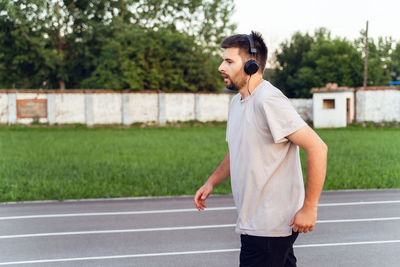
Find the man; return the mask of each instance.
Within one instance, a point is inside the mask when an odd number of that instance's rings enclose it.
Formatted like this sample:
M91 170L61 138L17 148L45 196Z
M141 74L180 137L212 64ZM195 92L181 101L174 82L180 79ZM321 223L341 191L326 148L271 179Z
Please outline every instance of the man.
M240 93L233 97L230 106L226 134L229 150L225 157L203 186L195 194L194 201L197 209L202 210L206 207L205 202L215 186L230 176L233 196L238 213L236 232L241 234L240 266L297 266L293 250L293 244L299 233L306 233L313 230L317 216L317 206L324 182L326 170L327 146L319 137L301 118L281 91L262 78L267 58L267 49L260 34L253 32L249 35L234 35L224 40L221 45L224 50L222 64L218 67L228 89L236 90ZM299 146L307 152L307 174L305 193L299 154Z

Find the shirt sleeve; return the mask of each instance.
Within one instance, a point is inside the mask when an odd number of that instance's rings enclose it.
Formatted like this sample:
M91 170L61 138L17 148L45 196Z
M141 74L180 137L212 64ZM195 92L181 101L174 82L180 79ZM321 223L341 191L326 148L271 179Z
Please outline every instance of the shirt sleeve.
M280 95L276 95L270 96L264 100L262 104L262 108L266 118L272 136L275 143L285 142L288 140L286 137L307 125L294 108L287 97L282 94Z
M239 93L232 97L232 100L231 98L230 103L228 109L228 115L226 131L226 137L225 139L227 143L230 140L228 139L230 128L230 121L231 111L233 104L235 100L235 98L237 98L239 94Z
M229 124L229 119L227 122L226 132L226 136L225 141L228 142L228 138Z

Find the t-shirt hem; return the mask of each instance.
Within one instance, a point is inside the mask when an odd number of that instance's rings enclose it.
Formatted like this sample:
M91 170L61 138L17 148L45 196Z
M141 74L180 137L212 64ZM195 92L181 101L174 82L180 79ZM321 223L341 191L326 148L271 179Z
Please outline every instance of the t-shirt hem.
M292 230L288 231L283 231L285 232L280 231L276 232L272 231L264 231L248 229L237 229L236 227L236 233L244 235L260 236L265 237L286 237L292 235Z

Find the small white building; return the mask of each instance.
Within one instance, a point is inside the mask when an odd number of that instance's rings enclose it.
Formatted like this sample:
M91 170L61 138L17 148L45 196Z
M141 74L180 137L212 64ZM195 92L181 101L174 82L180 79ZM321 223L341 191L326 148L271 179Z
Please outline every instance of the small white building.
M365 121L382 122L400 121L400 87L390 86L362 87L354 88L340 87L335 83L328 83L325 88L314 88L310 91L313 93L313 123L315 128L344 127L350 124L354 121L361 122Z
M349 124L351 124L355 118L355 108L354 88L340 87L335 83L330 83L324 88L312 88L313 98L313 123L315 128L345 127Z

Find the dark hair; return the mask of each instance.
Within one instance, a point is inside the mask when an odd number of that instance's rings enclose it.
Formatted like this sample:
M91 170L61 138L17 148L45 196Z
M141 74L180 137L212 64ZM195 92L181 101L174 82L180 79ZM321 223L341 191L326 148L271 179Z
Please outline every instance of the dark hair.
M229 37L224 40L223 41L220 46L225 49L235 47L240 48L240 53L242 57L246 59L251 56L250 51L250 46L248 38L243 34L238 34ZM251 35L253 39L254 45L257 51L256 55L256 59L258 62L260 67L258 72L263 73L266 65L267 57L267 53L268 51L261 34L252 30Z

